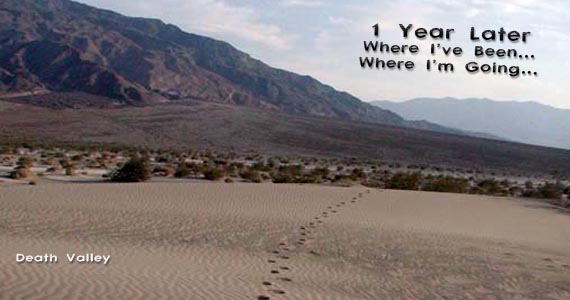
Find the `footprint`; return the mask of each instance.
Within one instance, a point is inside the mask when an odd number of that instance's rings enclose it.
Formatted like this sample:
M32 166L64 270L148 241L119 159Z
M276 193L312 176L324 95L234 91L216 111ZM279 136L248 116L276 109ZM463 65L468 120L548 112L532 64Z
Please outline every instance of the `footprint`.
M281 253L277 250L273 250L272 253L274 254L278 254Z
M278 278L279 280L287 282L291 282L292 280L291 278L285 277L282 277Z
M269 258L268 263L273 263L271 264L276 263L276 261L272 259L270 259Z
M270 290L270 291L276 294L285 294L285 291L276 289L274 289Z
M280 256L279 258L287 260L290 258L287 256Z
M262 284L265 286L270 286L273 284L270 282L264 281Z
M279 274L279 271L277 270L271 270L270 272L273 274Z
M281 270L285 270L289 271L290 269L290 268L285 266L281 266L280 268Z
M268 296L264 295L260 295L256 298L259 300L268 300L271 298Z

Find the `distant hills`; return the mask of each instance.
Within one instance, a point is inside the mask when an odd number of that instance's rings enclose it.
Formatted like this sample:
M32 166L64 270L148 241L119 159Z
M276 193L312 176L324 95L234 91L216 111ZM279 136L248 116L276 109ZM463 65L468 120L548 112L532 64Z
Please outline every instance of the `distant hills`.
M410 120L424 120L446 126L468 131L482 132L502 137L512 141L561 148L570 150L570 109L560 109L534 102L494 101L489 99L461 99L445 98L441 99L427 98L419 98L403 102L377 101L371 103L382 108L390 110Z
M507 172L515 175L526 176L538 175L549 176L554 174L570 176L570 150L566 150L428 131L378 124L347 121L326 117L304 116L269 111L257 108L203 101L189 101L185 103L172 103L151 107L139 107L129 106L118 109L101 109L93 108L58 110L0 100L0 144L4 141L61 142L103 142L131 146L135 145L158 149L189 149L242 153L252 151L265 155L340 158L348 161L354 158L370 162L399 162L404 166L410 164L456 168L489 174L494 171L497 175Z
M252 107L295 114L331 117L349 120L393 125L462 134L461 132L425 122L408 122L398 115L363 102L347 93L338 91L312 78L273 68L224 42L182 31L178 27L153 19L126 17L116 13L65 0L2 0L0 6L0 98L37 95L32 103L52 107L85 107L92 103L84 98L74 98L73 95L94 95L96 107L105 106L104 97L109 106L134 105L151 105L188 99ZM49 98L44 92L76 92L58 99Z

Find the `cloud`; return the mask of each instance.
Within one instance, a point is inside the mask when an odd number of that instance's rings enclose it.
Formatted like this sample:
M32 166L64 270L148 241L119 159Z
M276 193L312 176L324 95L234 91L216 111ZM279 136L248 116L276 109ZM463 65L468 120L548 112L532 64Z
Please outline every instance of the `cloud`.
M349 23L349 20L345 19L347 18L341 17L329 16L329 18L328 19L331 24L337 25Z
M179 0L166 0L162 1L146 0L124 0L120 1L110 0L81 0L82 2L99 7L110 9L129 15L158 18L166 22L175 24L186 31L210 35L227 40L241 39L274 48L283 49L290 49L294 35L288 35L277 25L262 21L260 13L252 7L231 5L221 0L195 0L191 1Z
M321 1L317 0L285 0L284 3L284 5L289 6L298 6L311 7L315 7L324 5L325 4Z

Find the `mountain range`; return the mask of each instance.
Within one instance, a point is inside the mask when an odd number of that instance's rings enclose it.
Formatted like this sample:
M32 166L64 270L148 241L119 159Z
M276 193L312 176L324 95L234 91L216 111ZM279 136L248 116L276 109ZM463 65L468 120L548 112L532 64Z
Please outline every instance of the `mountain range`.
M393 125L463 134L462 132L426 122L410 122L394 113L368 104L347 93L339 91L318 81L311 77L273 68L224 42L185 32L173 25L154 19L128 17L109 11L66 0L3 0L0 4L0 90L4 98L25 95L39 95L34 103L54 107L54 102L40 99L50 92L81 92L107 99L108 106L137 105L152 105L184 99L190 99L247 106L295 114L331 117L349 120ZM90 102L68 96L65 101L57 101L59 106L88 106Z
M67 0L2 0L0 4L0 125L0 141L21 141L107 143L166 149L185 148L238 152L251 150L265 154L296 156L300 155L398 162L512 172L551 174L570 174L570 151L533 146L493 139L491 135L474 133L481 130L459 130L422 120L409 121L392 111L380 108L324 84L311 77L273 68L224 42L185 32L175 26L153 19L128 17Z
M401 102L379 101L371 102L375 105L392 111L407 119L414 120L424 120L446 126L468 131L482 132L501 137L512 141L566 149L570 149L570 110L557 108L534 102L496 101L488 99L481 99L475 98L463 99L445 98L441 99L431 98L419 98Z

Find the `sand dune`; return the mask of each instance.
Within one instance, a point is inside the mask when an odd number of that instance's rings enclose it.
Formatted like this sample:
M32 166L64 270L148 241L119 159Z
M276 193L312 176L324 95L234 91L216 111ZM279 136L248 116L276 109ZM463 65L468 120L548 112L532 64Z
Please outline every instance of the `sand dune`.
M81 184L57 183L26 186L9 185L0 187L0 299L570 299L570 215L528 202L500 198L415 192L369 190L363 187L345 188L299 185L158 182L141 184ZM109 265L69 264L63 260L68 252L111 254ZM57 253L61 261L56 264L20 264L15 261L16 253L36 254Z

